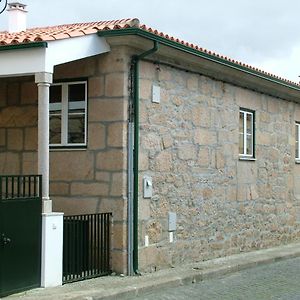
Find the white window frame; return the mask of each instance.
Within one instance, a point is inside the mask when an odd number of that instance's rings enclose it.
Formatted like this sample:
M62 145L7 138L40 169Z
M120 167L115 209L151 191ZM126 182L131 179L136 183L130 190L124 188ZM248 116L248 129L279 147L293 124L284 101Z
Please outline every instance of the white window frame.
M243 115L243 153L239 153L239 156L242 158L254 158L255 139L254 138L254 129L255 115L254 111L248 110L241 108L240 107L239 114L239 119L240 117L240 113L244 114ZM251 142L252 146L251 149L251 153L249 154L246 153L247 149L247 136L248 136L251 135ZM247 131L247 115L251 115L251 134L248 134ZM239 129L239 136L240 134L240 127Z
M61 100L62 98L61 107L61 143L53 144L49 144L50 147L71 147L69 148L75 147L79 147L86 146L87 144L87 81L72 81L70 82L53 83L52 86L61 86L62 88L62 93ZM68 89L69 85L73 85L76 84L84 84L85 86L85 97L84 102L85 100L84 113L85 122L84 125L84 143L68 143L68 114L69 116L68 107ZM51 109L50 111L51 102L49 105L49 119L51 115Z
M297 163L300 163L300 123L298 122L296 122L295 125L295 159ZM298 158L296 155L296 150L298 150ZM296 142L296 141L298 141L298 146Z

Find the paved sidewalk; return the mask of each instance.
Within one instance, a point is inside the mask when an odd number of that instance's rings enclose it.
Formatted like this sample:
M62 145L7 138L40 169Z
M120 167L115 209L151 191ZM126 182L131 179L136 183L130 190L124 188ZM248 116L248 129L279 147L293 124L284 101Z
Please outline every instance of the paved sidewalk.
M228 257L190 264L176 268L163 270L153 273L140 276L127 277L111 276L83 281L54 288L36 289L4 298L10 300L22 299L27 300L68 300L66 299L79 300L118 299L130 299L155 289L170 287L175 287L186 284L220 276L248 268L263 264L275 262L282 259L294 258L300 256L300 243L295 243L284 246L234 255Z

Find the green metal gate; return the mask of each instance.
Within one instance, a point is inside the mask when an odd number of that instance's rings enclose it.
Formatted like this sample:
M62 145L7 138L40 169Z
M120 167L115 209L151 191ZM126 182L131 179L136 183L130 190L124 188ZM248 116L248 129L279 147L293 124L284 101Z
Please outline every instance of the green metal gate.
M0 297L40 286L41 262L41 222L42 210L41 185L42 179L40 175L28 175L24 176L0 176Z

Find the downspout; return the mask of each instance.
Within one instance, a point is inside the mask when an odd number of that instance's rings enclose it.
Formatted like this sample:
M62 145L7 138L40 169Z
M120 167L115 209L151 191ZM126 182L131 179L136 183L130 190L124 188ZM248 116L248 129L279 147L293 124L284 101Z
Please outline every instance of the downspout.
M153 48L139 55L135 55L132 57L133 75L133 94L134 116L134 141L133 164L133 170L134 174L133 183L133 241L133 270L135 274L140 274L138 270L138 207L139 185L139 176L138 178L139 170L139 61L147 56L156 52L159 47L159 43L155 40Z

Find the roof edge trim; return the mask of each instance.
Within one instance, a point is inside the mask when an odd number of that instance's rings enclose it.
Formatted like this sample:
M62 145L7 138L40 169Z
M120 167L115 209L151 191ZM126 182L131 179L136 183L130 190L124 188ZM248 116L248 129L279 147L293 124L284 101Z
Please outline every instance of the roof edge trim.
M104 37L122 36L129 35L135 35L149 39L155 41L157 41L162 44L187 53L206 59L211 61L243 72L260 78L271 82L277 84L290 88L297 91L300 91L300 87L295 86L297 85L290 84L284 81L269 75L251 69L246 67L215 56L208 53L202 52L198 50L177 42L170 40L166 38L147 31L140 28L128 28L124 29L114 29L110 30L98 31L97 35Z
M46 42L35 42L31 43L24 43L20 44L6 45L0 46L0 52L3 51L16 50L20 49L35 48L46 48L48 47L48 43Z

